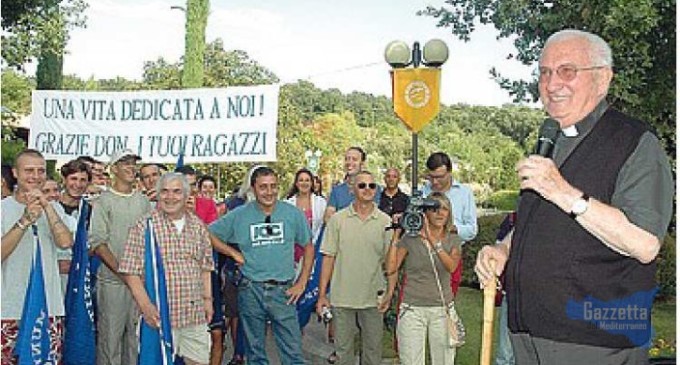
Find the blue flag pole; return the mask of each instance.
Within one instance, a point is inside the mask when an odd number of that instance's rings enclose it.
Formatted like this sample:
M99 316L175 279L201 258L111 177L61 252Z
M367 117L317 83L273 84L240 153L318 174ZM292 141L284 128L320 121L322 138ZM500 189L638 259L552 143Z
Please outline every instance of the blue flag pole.
M318 290L323 256L320 251L320 247L323 237L325 229L325 225L323 225L315 243L315 260L312 271L305 290L298 301L297 306L298 321L301 329L305 327L309 321L311 315L315 310L316 303L318 299Z
M163 263L160 253L160 248L152 231L151 218L148 218L145 233L145 288L150 300L157 308L159 312L161 321L160 328L156 328L152 327L143 320L140 323L140 332L139 365L170 365L174 363L174 355L169 306Z
M184 166L184 150L182 149L179 154L175 169L175 172L179 172L177 171Z
M28 286L26 292L24 303L16 344L14 349L14 353L18 358L18 364L22 365L43 364L55 360L50 358L49 317L46 296L41 254L41 250L37 227L36 225L31 225L34 239L34 252Z
M87 238L88 232L87 222L91 205L81 198L77 227L74 241L71 265L69 272L65 303L66 308L63 359L65 365L94 365L96 358L96 349L95 336L96 332L93 296L94 291L91 273L91 263L88 251L89 247Z

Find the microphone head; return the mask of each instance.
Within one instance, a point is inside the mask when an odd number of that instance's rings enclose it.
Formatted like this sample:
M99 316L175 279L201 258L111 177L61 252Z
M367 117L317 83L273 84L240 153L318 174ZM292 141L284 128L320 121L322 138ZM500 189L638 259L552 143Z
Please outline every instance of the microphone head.
M543 123L539 131L539 136L537 145L535 153L541 156L550 158L552 155L554 146L561 129L559 123L555 120L551 118L547 118Z
M561 129L559 123L555 120L551 118L544 119L544 121L539 131L539 138L546 139L550 140L554 142L556 139Z

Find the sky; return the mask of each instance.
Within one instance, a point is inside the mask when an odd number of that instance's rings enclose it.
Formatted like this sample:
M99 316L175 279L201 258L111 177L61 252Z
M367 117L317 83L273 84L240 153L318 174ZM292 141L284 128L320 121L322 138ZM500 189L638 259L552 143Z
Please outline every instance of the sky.
M530 78L531 69L505 57L514 50L510 40L496 40L497 31L491 27L479 27L467 43L460 41L446 28L436 28L436 18L415 15L429 5L440 7L444 0L346 0L340 1L318 0L212 0L206 36L207 43L221 37L227 50L238 49L246 51L252 59L274 72L284 84L306 79L322 89L336 88L345 93L356 91L391 97L389 69L383 58L384 47L392 40L402 40L411 45L416 41L422 44L435 37L443 40L449 47L449 60L442 67L441 101L448 105L460 103L475 105L497 106L511 102L510 97L490 78L489 71L493 65L507 76L515 78ZM184 51L184 35L185 13L170 6L185 6L184 0L88 0L87 28L72 30L64 62L64 72L84 78L113 78L117 76L141 80L144 62L162 57L171 62L177 62Z

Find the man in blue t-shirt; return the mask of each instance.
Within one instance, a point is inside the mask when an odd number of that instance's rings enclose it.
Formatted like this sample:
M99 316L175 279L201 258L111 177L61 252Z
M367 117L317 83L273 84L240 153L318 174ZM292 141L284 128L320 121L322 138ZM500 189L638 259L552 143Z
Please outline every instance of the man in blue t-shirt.
M346 151L344 159L345 175L345 181L342 183L333 187L329 196L327 207L324 216L324 222L327 222L333 214L347 207L353 202L355 197L352 192L352 182L357 173L364 170L364 165L366 161L366 153L361 147L353 146ZM382 190L379 185L374 198L375 204L379 203Z
M266 321L271 319L273 332L279 350L281 362L285 364L305 364L302 352L301 333L298 323L295 304L304 291L311 272L314 255L314 246L310 244L311 233L304 216L295 206L278 200L278 183L276 173L269 167L262 166L255 169L251 175L250 182L256 200L249 202L211 224L209 228L210 232L223 242L238 245L245 259L241 272L243 277L239 285L238 297L240 320L243 324L247 344L246 353L249 364L269 364L265 348L265 337ZM295 243L304 247L303 268L298 280L293 284L295 275L293 255Z

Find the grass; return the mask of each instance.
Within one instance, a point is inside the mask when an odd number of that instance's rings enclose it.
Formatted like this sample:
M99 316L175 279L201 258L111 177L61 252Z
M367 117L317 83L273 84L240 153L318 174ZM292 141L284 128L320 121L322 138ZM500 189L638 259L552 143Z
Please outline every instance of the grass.
M482 291L473 288L461 287L456 298L456 308L466 327L467 332L466 343L456 352L456 363L464 365L471 364L477 364L479 360L481 345L482 310L483 304ZM652 311L652 323L656 334L654 344L650 352L650 356L666 356L675 357L676 339L676 306L675 301L669 302L655 302ZM393 348L393 335L387 331L383 337L383 358L394 358L396 354ZM496 320L494 327L494 353L497 346L498 316L499 308L495 308Z
M654 357L661 356L676 357L676 306L675 301L655 302L652 309L652 323L655 333L655 337L652 348L650 350L650 356Z

